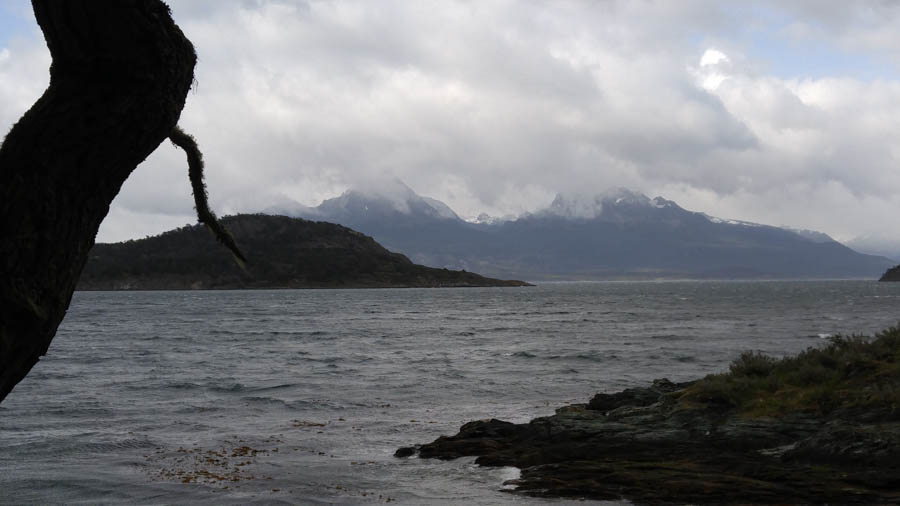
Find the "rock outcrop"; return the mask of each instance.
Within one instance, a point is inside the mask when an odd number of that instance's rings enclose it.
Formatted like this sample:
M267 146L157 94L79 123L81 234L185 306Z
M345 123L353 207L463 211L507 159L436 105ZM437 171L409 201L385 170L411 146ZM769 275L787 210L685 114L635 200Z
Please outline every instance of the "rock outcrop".
M497 420L474 421L463 426L458 434L415 447L401 448L395 455L445 459L477 455L476 463L487 466L515 466L522 470L521 478L512 483L517 492L536 496L575 497L610 500L624 498L640 504L679 503L712 504L900 504L900 326L878 333L874 339L857 336L832 338L827 346L810 348L798 355L777 360L758 353L745 352L729 366L729 371L686 383L656 380L652 385L612 394L599 393L588 403L562 407L553 415L519 425Z
M456 435L416 447L399 449L396 456L418 455L423 458L451 459L464 456L477 456L477 464L488 466L514 466L522 469L521 478L512 482L517 493L548 497L576 497L606 500L627 499L643 505L677 502L711 504L772 504L817 503L848 504L898 503L900 496L900 416L884 412L865 419L848 412L824 419L817 415L800 413L776 418L744 417L720 406L684 407L676 398L691 384L675 384L663 379L646 388L636 388L612 395L598 394L590 403L563 407L553 416L538 418L521 425L493 419L466 423Z

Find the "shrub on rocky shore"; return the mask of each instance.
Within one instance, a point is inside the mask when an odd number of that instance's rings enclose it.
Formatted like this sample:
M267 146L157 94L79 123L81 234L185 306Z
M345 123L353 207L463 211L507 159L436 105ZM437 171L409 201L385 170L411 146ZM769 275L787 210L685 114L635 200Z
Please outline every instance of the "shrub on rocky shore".
M782 416L796 411L832 416L844 414L853 416L862 411L877 411L880 417L892 419L895 411L900 415L900 328L892 327L879 333L872 339L861 336L833 336L827 346L810 348L799 354L778 360L756 352L745 352L731 364L728 372L707 376L677 394L679 402L687 404L726 405L745 416Z
M816 503L853 504L900 504L900 327L879 332L872 340L861 336L835 337L823 348L811 348L795 356L776 359L754 352L744 353L731 364L729 371L682 384L660 379L651 385L613 393L598 393L589 403L560 407L554 415L518 425L493 419L466 423L455 436L443 436L430 443L398 450L396 456L450 459L465 456L478 456L476 463L488 466L518 466L522 471L521 479L515 481L516 492L545 497L623 498L642 504L696 503L701 504L801 504Z

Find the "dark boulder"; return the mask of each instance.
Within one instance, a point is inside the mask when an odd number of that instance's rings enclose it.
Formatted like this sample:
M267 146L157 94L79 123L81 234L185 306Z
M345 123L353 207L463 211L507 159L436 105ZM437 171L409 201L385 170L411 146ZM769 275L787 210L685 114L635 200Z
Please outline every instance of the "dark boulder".
M640 388L632 388L619 392L611 394L599 393L594 396L587 405L588 409L599 411L610 411L624 406L639 407L648 406L656 403L661 400L663 395L676 391L688 385L689 384L676 384L665 378L654 380L650 387Z

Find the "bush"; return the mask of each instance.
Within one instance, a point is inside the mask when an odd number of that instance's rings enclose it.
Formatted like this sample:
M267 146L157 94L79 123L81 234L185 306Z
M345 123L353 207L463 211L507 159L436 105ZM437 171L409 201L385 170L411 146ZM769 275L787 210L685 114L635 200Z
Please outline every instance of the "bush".
M794 411L813 411L825 414L844 409L849 413L854 411L883 409L887 406L900 406L900 390L894 387L900 384L900 328L893 327L876 334L873 339L860 336L835 336L825 347L808 349L796 356L776 359L758 352L744 352L729 365L729 373L710 375L677 394L682 403L704 405L708 407L729 407L750 416L778 416Z
M772 357L766 355L760 352L745 351L736 360L732 362L729 368L730 372L733 376L748 376L763 377L769 375L778 361Z

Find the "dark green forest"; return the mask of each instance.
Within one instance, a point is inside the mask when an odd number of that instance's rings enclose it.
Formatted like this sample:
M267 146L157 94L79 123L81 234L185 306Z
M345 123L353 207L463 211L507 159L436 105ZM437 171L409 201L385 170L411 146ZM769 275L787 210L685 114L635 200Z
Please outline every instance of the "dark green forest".
M154 237L111 244L95 244L78 284L78 290L236 289L273 288L433 287L498 286L521 286L527 283L491 279L470 272L433 268L417 265L401 254L390 252L370 237L340 225L279 216L257 215L230 216L220 220L232 233L249 262L242 268L229 251L217 244L214 236L201 225L185 226Z

